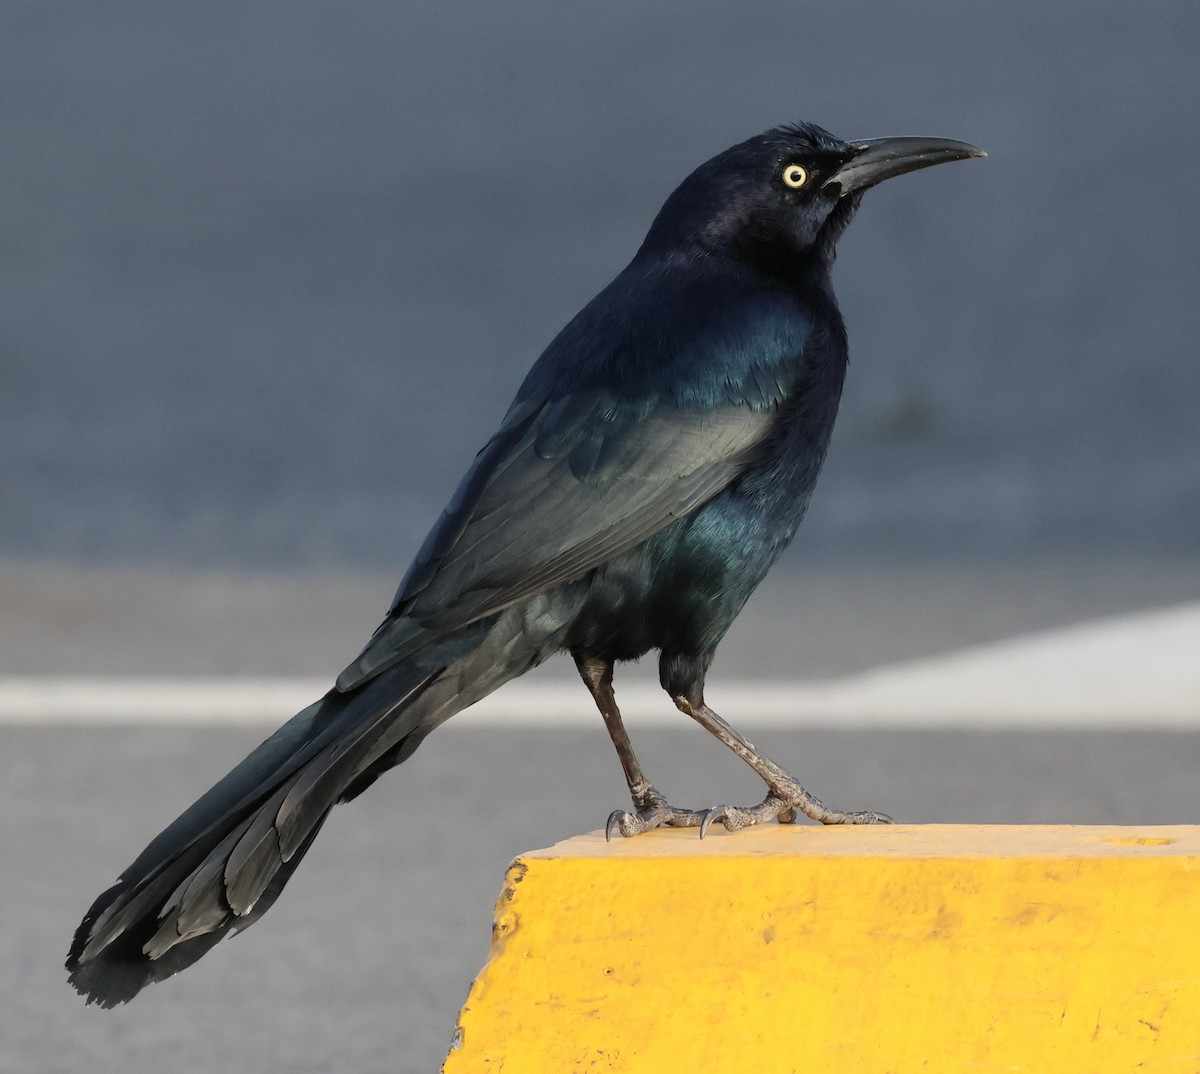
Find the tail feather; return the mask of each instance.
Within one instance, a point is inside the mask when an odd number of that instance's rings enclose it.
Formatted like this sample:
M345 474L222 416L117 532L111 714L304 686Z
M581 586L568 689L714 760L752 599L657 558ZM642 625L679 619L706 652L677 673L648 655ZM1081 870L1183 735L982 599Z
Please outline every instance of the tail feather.
M96 900L77 931L67 961L70 982L91 1001L108 1007L128 1000L147 985L172 975L196 961L226 934L246 928L268 908L298 864L331 809L379 739L401 740L415 731L423 712L414 702L432 676L425 668L395 668L349 695L332 692L281 728L158 836L112 887Z
M429 682L428 678L417 682L350 733L340 738L291 777L273 822L273 828L278 837L278 849L284 861L290 860L313 826L336 801L353 776L367 766L372 748L382 740L390 743L411 734L417 724L402 717L404 710L412 711L411 701Z
M74 938L66 963L72 985L89 1000L105 1007L128 1001L148 984L165 979L192 964L224 936L247 928L273 904L336 803L355 797L388 768L406 759L434 727L557 650L574 604L560 596L539 598L431 642L350 689L335 689L286 723L163 831L88 911Z
M245 929L270 909L302 858L307 846L275 872L263 895L248 914L240 917L230 927L198 935L169 946L162 954L149 954L156 933L174 925L172 918L160 923L154 914L141 917L128 929L114 938L98 957L87 959L78 958L80 938L78 933L67 963L70 983L90 1002L109 1009L132 999L147 985L164 980L191 966L227 935ZM89 921L86 917L80 928L80 935L86 930ZM310 835L310 843L319 831L319 824Z

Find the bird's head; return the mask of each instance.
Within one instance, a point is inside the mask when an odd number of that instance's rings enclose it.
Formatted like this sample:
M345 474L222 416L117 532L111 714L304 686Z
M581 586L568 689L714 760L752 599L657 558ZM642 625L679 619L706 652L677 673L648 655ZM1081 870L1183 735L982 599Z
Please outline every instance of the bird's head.
M835 244L858 206L863 191L891 177L939 163L986 155L982 150L963 142L935 138L903 137L844 142L812 123L777 127L722 152L697 168L669 197L652 225L642 250L649 253L684 248L747 259L768 270L789 274L815 259L832 260Z

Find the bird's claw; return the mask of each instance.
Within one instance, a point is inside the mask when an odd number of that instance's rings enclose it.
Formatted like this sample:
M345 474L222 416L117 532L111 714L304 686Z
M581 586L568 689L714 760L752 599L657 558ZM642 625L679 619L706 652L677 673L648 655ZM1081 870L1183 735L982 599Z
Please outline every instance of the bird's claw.
M872 824L892 825L896 822L892 817L886 814L873 811L855 811L838 814L839 819L826 821L822 823L831 824L865 825Z
M635 813L620 809L615 810L609 815L605 828L606 841L610 841L617 831L624 837L631 837L652 829L665 826L676 827L694 827L702 824L704 813L700 811L672 807L659 792L651 788L634 799Z
M616 809L610 813L605 826L605 836L606 842L610 842L615 831L620 831L623 836L630 836L637 833L632 828L632 823L638 819L623 809Z
M704 837L712 823L719 822L727 831L734 832L753 825L776 819L783 823L790 823L794 821L795 811L790 805L769 794L760 805L752 807L735 807L721 804L703 811L703 817L700 827L700 839Z
M721 804L707 809L702 812L702 819L700 825L699 838L703 839L714 822L721 823L727 831L736 831L756 821L745 819L746 810Z

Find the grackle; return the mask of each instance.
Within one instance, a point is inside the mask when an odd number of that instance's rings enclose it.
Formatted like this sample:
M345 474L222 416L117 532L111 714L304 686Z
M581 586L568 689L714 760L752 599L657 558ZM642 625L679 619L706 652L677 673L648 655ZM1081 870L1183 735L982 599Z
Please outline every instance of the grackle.
M404 577L384 621L328 694L291 719L165 829L95 902L78 929L66 963L72 985L92 1002L111 1007L195 962L225 935L251 925L273 904L335 804L352 799L412 752L440 723L561 650L571 654L616 747L635 808L611 814L606 833L630 836L661 825L738 828L799 813L826 824L889 822L885 814L831 810L749 743L704 702L704 682L715 649L751 593L791 539L809 503L829 443L847 364L847 338L830 280L836 245L867 188L903 172L985 154L962 141L907 137L844 142L813 124L779 127L728 149L697 168L667 199L631 263L556 336L529 372L495 435L482 448ZM658 651L661 684L674 703L751 766L767 784L766 798L756 806L687 810L670 805L644 775L621 721L612 686L613 664Z

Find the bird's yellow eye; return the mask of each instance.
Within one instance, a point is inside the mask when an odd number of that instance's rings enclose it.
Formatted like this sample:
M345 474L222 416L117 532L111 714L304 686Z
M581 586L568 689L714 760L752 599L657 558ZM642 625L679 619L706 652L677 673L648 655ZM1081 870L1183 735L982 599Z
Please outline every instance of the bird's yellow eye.
M805 185L808 179L808 173L805 168L797 164L791 164L785 168L782 174L783 182L789 187L797 189Z

